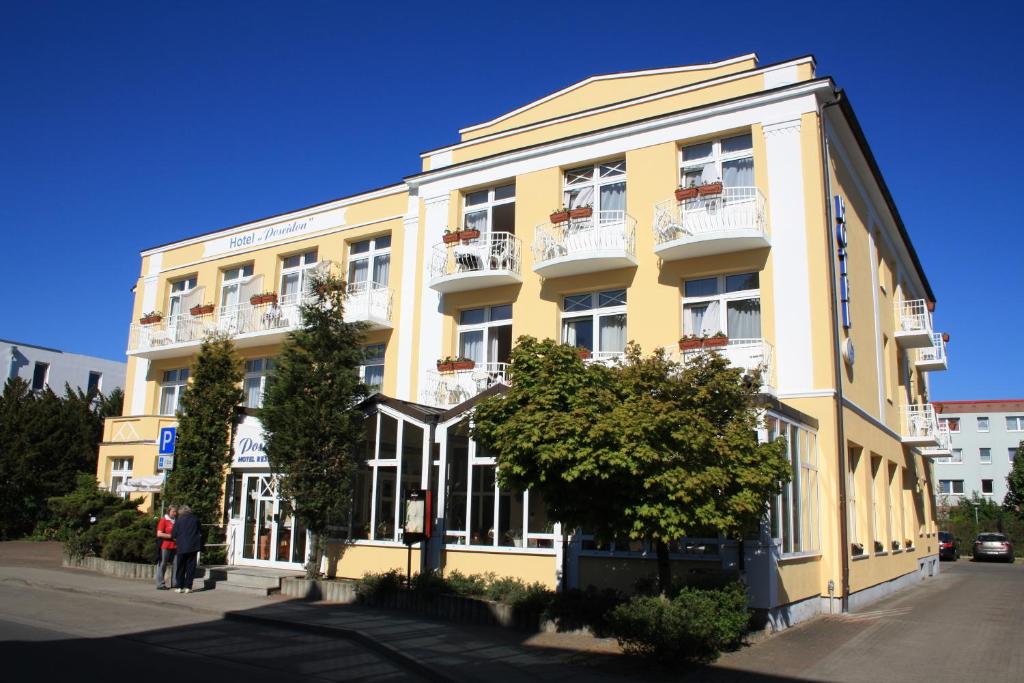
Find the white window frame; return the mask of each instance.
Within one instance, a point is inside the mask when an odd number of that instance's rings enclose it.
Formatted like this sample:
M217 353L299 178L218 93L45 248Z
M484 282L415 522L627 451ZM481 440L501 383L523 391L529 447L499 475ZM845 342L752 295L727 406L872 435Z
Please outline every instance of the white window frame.
M956 465L964 465L963 452L962 448L951 448L951 454L947 460L947 464Z
M981 494L984 496L994 496L994 479L981 479ZM990 486L990 490L987 492L984 490L985 486L985 482L988 482Z
M376 285L383 287L388 286L390 278L392 243L392 234L387 234L350 242L348 246L348 284L350 291L354 288ZM383 278L384 281L379 281L377 267L377 258L388 256L389 265L387 277ZM365 280L355 280L353 266L364 261L367 263ZM357 252L356 248L363 244L368 244L366 250ZM378 244L386 241L386 247Z
M992 464L992 456L990 447L979 447L979 463L984 465L988 465Z
M851 544L859 544L863 547L865 547L859 536L858 529L858 511L857 504L856 467L850 454L849 446L847 450L848 458L847 468L848 472L847 499L848 503L848 521L849 539ZM863 451L860 451L857 455L857 466L862 461Z
M159 397L158 414L161 415L172 416L176 414L179 408L182 395L184 390L187 385L190 372L188 367L184 368L177 368L164 371L161 376ZM173 397L173 409L169 412L165 412L165 394Z
M1005 416L1006 431L1011 432L1020 432L1024 431L1024 416L1021 415Z
M102 387L103 373L100 371L89 371L88 374L86 388L87 392L89 389L89 385L93 376L97 377L95 389L96 389L97 393L102 393Z
M493 232L493 209L498 206L516 203L515 180L510 182L470 191L463 192L462 204L461 225L465 230L471 228L466 219L471 214L476 214L486 210L486 221L481 232L483 234ZM481 192L487 192L487 201L472 205L468 204L469 197ZM512 186L512 196L496 200L496 190Z
M49 386L49 376L51 368L51 364L43 361L35 361L33 364L33 372L31 386L31 391L45 391ZM36 385L37 368L43 367L43 374L41 386Z
M237 312L238 307L245 302L240 300L240 292L242 283L254 274L254 265L250 263L221 270L221 285L218 300L221 315L232 315Z
M718 302L719 327L717 331L728 335L728 304L732 302L757 299L760 311L761 294L760 289L760 271L744 271L684 280L682 288L682 309L683 335L700 334L689 329L691 320L687 314L687 306ZM686 295L686 283L709 279L716 279L719 294L690 297ZM758 279L758 285L757 289L738 290L734 292L725 292L727 278L739 275L756 275ZM741 342L749 342L754 340L736 338ZM763 317L761 335L756 341L763 339ZM730 344L734 339L730 337Z
M687 186L686 177L687 171L702 169L710 163L714 165L714 177L708 179L702 178L701 182L715 182L724 181L723 164L727 162L749 158L753 161L753 132L744 132L731 135L723 136L708 140L693 142L681 146L678 151L679 182L681 186ZM746 149L727 153L722 152L722 141L750 135L751 141L751 147ZM711 155L688 161L684 159L684 150L709 143L711 144Z
M957 417L942 417L944 418L939 418L939 422L942 423L944 422L948 428L951 434L956 433L960 433L961 429L961 418Z
M819 451L817 441L817 431L786 418L780 414L771 412L766 415L766 421L774 420L780 432L765 431L766 439L781 436L785 439L787 447L785 456L794 475L782 487L782 491L775 499L769 515L782 515L777 524L780 535L775 535L775 523L769 524L774 543L778 546L782 557L794 557L821 554L821 517ZM792 434L795 429L800 443L795 450L792 441ZM784 504L788 496L788 507Z
M625 156L592 164L579 166L565 170L562 175L563 183L563 205L567 208L576 208L590 206L595 214L595 219L604 209L600 205L601 187L608 185L622 183L626 185L625 193L628 192L627 170ZM571 198L573 192L579 191L588 187L592 189L592 203L573 206ZM582 177L582 171L589 168L590 172L588 177ZM577 179L570 181L569 176L574 173L579 174Z
M940 479L939 482L940 495L960 496L964 496L964 480L960 479ZM958 492L953 490L956 483L960 483L960 491ZM949 486L949 491L943 490L943 484L948 482Z
M279 281L280 305L293 304L299 304L306 294L309 287L310 272L316 268L319 262L317 247L302 252L281 257L281 271ZM285 295L285 283L287 278L293 275L298 275L298 286L297 293ZM287 261L293 258L299 258L296 266L286 266Z
M1017 455L1018 447L1008 447L1008 462L1012 465L1014 462Z
M192 275L187 277L171 281L169 285L168 303L167 314L168 319L173 319L187 312L181 309L181 299L191 291L196 288L198 280L196 275Z
M627 314L628 292L627 288L604 290L563 295L560 310L560 338L563 343L567 343L567 322L591 317L593 346L598 347L590 350L593 354L614 357L621 355L625 350L608 350L600 348L600 322L602 318L621 315L626 317L627 340L628 344L628 318ZM585 295L590 295L590 308L566 311L566 299L570 297L579 297ZM600 307L601 294L609 296L618 292L622 292L622 304Z
M133 477L133 456L125 456L111 459L111 471L109 491L126 499L131 495L127 493L118 493L118 489L119 485L128 481Z
M267 377L272 373L276 365L275 357L260 357L245 360L245 370L243 382L243 406L255 409L262 408L265 393ZM254 382L258 389L258 397L255 405L251 405L249 399L249 387Z
M497 363L499 359L490 357L491 353L489 338L490 328L512 327L512 303L489 306L468 308L459 311L459 321L456 338L458 353L461 357L463 353L463 335L476 332L482 332L482 358L473 360L480 364ZM484 321L479 323L461 323L462 317L467 312L480 309L484 310ZM493 309L507 307L509 308L509 318L493 319Z
M360 381L367 385L371 390L382 391L385 364L386 344L381 343L369 344L363 346L364 362L359 368L359 375ZM381 385L367 384L367 369L380 367ZM372 356L369 354L379 348L379 355Z
M977 431L980 433L988 433L990 430L990 420L988 416L977 416L976 419ZM984 425L984 428L981 426Z

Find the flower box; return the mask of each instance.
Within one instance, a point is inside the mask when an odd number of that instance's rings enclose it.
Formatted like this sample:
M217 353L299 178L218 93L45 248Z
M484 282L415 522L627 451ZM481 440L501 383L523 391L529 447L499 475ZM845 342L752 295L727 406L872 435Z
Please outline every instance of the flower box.
M942 333L941 338L944 343L949 343L950 339L950 337L949 333Z
M932 314L935 310L936 305L934 301L927 301L926 305L927 311Z
M140 324L144 325L148 325L158 323L162 320L162 315L156 314L150 314L152 315L147 315L140 318Z
M214 304L200 304L190 308L190 314L193 316L198 316L207 315L213 313L214 309Z
M591 350L583 348L579 348L581 349L577 349L577 353L580 359L586 360L591 358L592 354Z
M593 211L592 207L581 207L569 210L570 218L575 219L579 219L588 218L592 216Z
M460 238L460 234L459 230L454 232L448 232L444 233L442 237L443 243L448 244L453 244L458 242Z
M436 365L438 371L443 373L452 372L463 370L472 370L475 366L475 361L468 359L462 359L460 360L439 360Z
M722 347L728 344L728 337L724 336L712 336L714 337L698 338L695 337L679 339L679 349L683 351L692 350L703 348L717 348Z
M851 546L851 554L856 557L856 556L860 556L864 554L864 548L862 544L857 543L853 543Z
M554 224L561 223L568 221L571 213L567 210L563 211L557 211L552 213L549 217L550 221Z
M258 294L250 296L250 305L277 304L277 294L271 293L266 294Z
M697 197L699 193L698 188L692 185L691 187L679 188L675 191L676 200L680 202L693 199Z
M479 230L473 229L462 230L460 234L459 232L460 238L464 241L468 241L474 239L479 238L481 234Z
M698 194L701 196L705 196L719 194L723 191L723 184L720 182L715 182L711 183L706 183L698 187Z
M874 551L877 553L881 553L885 551L885 548L883 543L879 541L875 541L874 544Z
M909 550L913 548L913 541L910 539L906 539L904 547Z
M892 550L897 551L895 550L900 550L901 546L899 541L894 540L891 544Z

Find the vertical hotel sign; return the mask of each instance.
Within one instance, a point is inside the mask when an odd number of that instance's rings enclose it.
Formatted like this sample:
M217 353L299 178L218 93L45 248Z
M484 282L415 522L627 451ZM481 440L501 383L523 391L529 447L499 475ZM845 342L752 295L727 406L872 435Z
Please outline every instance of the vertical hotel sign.
M841 196L835 195L834 200L835 234L836 247L839 266L839 294L842 322L844 329L850 329L852 325L850 313L850 289L848 277L848 239L845 212L845 204Z

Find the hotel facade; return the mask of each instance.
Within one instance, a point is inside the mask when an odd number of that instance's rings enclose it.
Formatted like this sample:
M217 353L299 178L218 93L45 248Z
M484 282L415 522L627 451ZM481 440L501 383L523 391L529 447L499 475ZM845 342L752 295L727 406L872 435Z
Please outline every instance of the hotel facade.
M429 543L413 545L413 566L508 575L549 585L630 587L638 578L656 573L653 555L641 542L599 544L582 530L567 529L548 517L541 497L496 486L494 458L468 437L472 408L479 397L501 391L512 345L519 335L556 339L591 351L587 362L615 363L630 339L647 351L663 346L684 364L693 355L680 338L725 333L729 342L718 349L738 368L763 371L763 440L785 435L794 476L771 506L760 536L742 545L752 604L779 627L818 613L866 603L938 571L933 458L949 454L948 434L941 431L928 397L928 373L946 368L944 337L933 329L934 294L848 100L829 77L818 77L812 56L761 67L753 54L719 62L590 77L491 120L460 129L459 142L421 154L422 171L394 185L144 250L129 337L125 415L107 421L96 476L107 487L131 477L157 477L158 431L175 423L175 411L203 336L212 329L230 333L245 364L245 404L233 432L234 459L224 492L230 563L297 569L308 551L307 535L279 495L263 449L259 414L262 386L284 339L300 322L298 308L312 272L329 269L348 281L346 318L368 323L362 379L380 392L366 402L366 435L351 527L339 530L325 570L338 577L406 567L400 503L408 488L433 491L435 534ZM738 544L712 537L678 539L671 551L678 572L729 570L739 566ZM446 356L472 360L455 367L439 365Z

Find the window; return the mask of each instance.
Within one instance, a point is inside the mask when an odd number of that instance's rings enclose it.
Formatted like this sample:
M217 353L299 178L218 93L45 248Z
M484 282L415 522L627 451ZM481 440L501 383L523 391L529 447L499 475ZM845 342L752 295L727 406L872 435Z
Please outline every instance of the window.
M469 309L461 311L458 329L458 356L474 360L479 365L509 362L512 343L512 304L507 304L482 308Z
M273 358L258 358L245 361L245 375L243 383L243 406L250 408L261 408L266 387L266 379L273 370L276 362Z
M87 394L99 393L101 391L102 377L102 373L97 371L90 371L88 377Z
M162 376L160 398L160 415L174 415L178 410L180 403L181 396L187 384L189 373L189 368L183 368L165 371Z
M897 466L889 463L886 495L887 517L887 527L889 538L893 541L902 541L900 531L902 527L902 497L898 488L898 483L896 475L897 471ZM894 551L898 548L893 547Z
M116 494L122 495L124 498L128 498L128 493L119 494L118 490L121 484L126 482L132 478L133 462L133 457L127 457L123 458L115 458L111 460L110 492Z
M989 418L986 416L980 416L976 418L977 422L977 432L989 432Z
M815 433L770 414L766 419L768 440L773 441L780 437L785 439L787 444L787 455L792 471L791 480L782 486L782 493L773 500L771 511L771 525L773 538L780 544L783 554L817 552L819 548L818 454Z
M387 287L389 280L391 253L391 235L383 235L373 238L351 243L349 247L349 258L348 285L350 291L364 289L373 284ZM315 253L313 258L315 262Z
M35 391L42 391L48 386L48 379L49 363L36 361L33 369L32 390Z
M627 339L626 289L597 292L571 295L563 297L562 324L562 342L592 352L597 356L614 357L624 352Z
M949 460L950 464L963 464L963 452L961 448L953 448L951 452L951 457Z
M183 304L182 299L185 295L196 287L197 283L196 275L170 282L170 288L168 310L168 318L174 319L183 314Z
M367 385L371 393L381 391L384 377L384 368L386 344L372 344L363 347L364 355L364 359L363 363L360 367L360 380Z
M465 195L463 211L463 228L479 230L482 234L497 232L515 233L515 183L470 192Z
M241 266L225 269L222 273L220 304L220 315L233 315L237 313L238 305L248 303L240 300L240 289L244 280L253 275L253 264L249 264Z
M950 433L960 433L960 418L950 417L946 418L940 418L939 421L940 424L945 424L948 428Z
M849 463L847 493L848 509L848 531L851 544L861 544L863 543L858 533L858 517L859 515L857 503L857 473L861 457L861 449L856 447L851 446L848 450L849 456Z
M317 266L317 252L315 249L308 252L283 258L282 263L280 294L280 304L297 304L308 290L312 270Z
M885 552L885 540L881 532L885 528L884 509L880 503L885 496L884 484L882 480L882 457L875 455L871 455L871 504L873 552Z
M991 448L979 448L979 462L982 464L991 464L992 460L991 453Z
M981 483L982 495L993 495L993 479L982 479Z
M964 480L939 480L939 492L948 495L962 495L964 490Z
M1012 464L1014 463L1018 448L1008 448L1008 461Z
M759 293L759 273L753 272L690 280L684 283L683 314L685 335L708 336L721 332L725 332L731 341L747 341L761 338L760 298Z
M1015 432L1024 431L1024 416L1007 416L1005 419L1007 431Z
M755 186L751 133L682 147L680 181L682 186L699 185L721 180L724 187L751 187Z
M624 221L626 202L626 163L625 158L568 170L564 173L563 204L570 209L591 207L596 214L600 223L611 223Z

